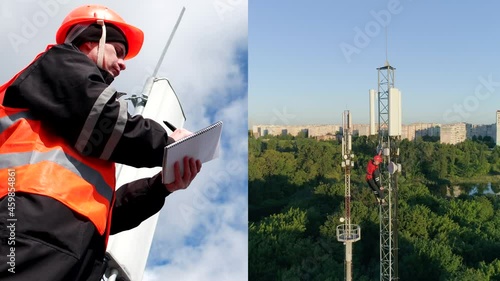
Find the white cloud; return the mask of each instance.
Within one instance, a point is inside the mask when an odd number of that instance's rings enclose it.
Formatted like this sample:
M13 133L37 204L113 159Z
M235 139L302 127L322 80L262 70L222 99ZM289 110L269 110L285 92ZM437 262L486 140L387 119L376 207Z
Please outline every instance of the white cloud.
M140 54L135 58L127 62L127 70L120 75L113 84L118 90L131 94L141 91L145 81L152 73L183 5L187 6L186 11L157 76L168 77L182 104L187 118L185 127L194 131L220 119L224 121L223 139L223 150L220 158L204 165L201 173L187 190L174 193L168 197L159 218L144 280L246 280L248 272L247 263L248 252L247 242L247 84L237 57L247 50L248 1L244 0L218 0L214 1L194 0L157 1L149 0L138 2L99 1L119 13L126 21L141 28L145 34L145 42ZM0 36L5 40L0 40L1 60L4 67L0 75L0 82L8 80L26 65L49 44L54 43L56 31L66 14L75 7L89 3L85 1L53 0L18 0L0 4ZM15 43L10 39L16 36L24 39Z
M239 126L242 120L247 118L247 102L248 100L246 94L238 99L231 102L227 104L227 106L221 109L216 116L216 119L220 119L225 120L224 126L235 127ZM232 138L242 137L241 132L244 131L246 132L246 128L239 128L239 130L231 131L227 132L231 138L231 140L235 140ZM247 145L247 137L243 135L244 139L245 145ZM241 138L236 140L241 141Z
M247 236L240 231L235 231L232 227L223 226L217 232L212 234L200 247L186 247L170 253L177 258L168 265L154 267L147 271L144 277L143 281L178 280L184 280L188 281L195 280L218 280L223 281L244 280L248 279L248 267L242 268L247 262Z
M247 176L247 140L246 133L247 111L246 83L237 60L238 50L246 50L247 42L247 4L243 3L226 13L223 21L215 13L211 2L193 1L188 4L182 21L166 56L160 72L170 79L183 105L187 117L186 128L195 130L207 125L215 119L224 121L223 140L224 149L221 153L221 158L205 164L202 172L188 190L171 195L167 200L159 219L144 280L163 280L167 277L171 280L247 280L247 273ZM168 36L166 36L156 43L151 42L158 50L147 54L145 59L155 62ZM173 14L178 15L180 8Z

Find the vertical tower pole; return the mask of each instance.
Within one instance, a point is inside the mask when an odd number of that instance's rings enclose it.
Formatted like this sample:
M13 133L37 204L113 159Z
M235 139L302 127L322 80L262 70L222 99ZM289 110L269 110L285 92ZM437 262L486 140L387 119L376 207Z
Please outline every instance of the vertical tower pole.
M344 243L345 247L345 281L352 281L352 243L361 239L361 231L359 225L353 224L351 222L351 193L350 186L351 170L354 165L353 159L354 155L352 152L352 120L349 111L344 111L343 116L343 124L342 131L343 129L342 142L342 168L344 168L345 176L345 214L341 221L345 223L337 226L337 240Z
M385 190L387 204L381 204L379 207L380 231L380 281L390 281L398 279L397 266L397 178L388 172L388 166L391 161L391 156L394 157L398 154L395 143L391 143L392 141L389 131L391 110L389 101L391 88L394 88L395 80L395 69L386 60L386 64L382 67L377 68L378 72L378 122L378 152L384 156L385 161L380 164L381 176L381 183Z

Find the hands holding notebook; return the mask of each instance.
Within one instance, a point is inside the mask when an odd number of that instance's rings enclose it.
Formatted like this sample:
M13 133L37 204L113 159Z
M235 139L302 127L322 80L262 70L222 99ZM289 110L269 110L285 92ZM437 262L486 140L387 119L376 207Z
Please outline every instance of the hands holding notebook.
M182 175L180 169L180 164L178 161L173 165L175 180L170 183L164 184L166 188L169 192L173 192L181 189L185 189L189 186L191 182L196 176L201 169L201 161L197 159L191 158L186 156L183 160L183 164L184 170ZM170 136L176 141L193 134L193 133L183 128L175 129L174 127L174 132Z
M184 168L183 174L181 175L179 162L175 162L174 167L174 171L175 179L173 183L164 184L168 191L171 192L182 189L186 189L190 184L191 182L196 176L200 172L202 164L200 160L192 158L186 156L183 160L183 164Z
M218 157L219 153L219 146L222 130L222 121L219 121L194 133L188 131L183 129L176 129L171 135L176 141L166 146L164 150L163 169L162 173L164 184L177 183L182 186L187 182L189 183L199 171L201 164L209 161ZM174 138L184 135L179 139Z

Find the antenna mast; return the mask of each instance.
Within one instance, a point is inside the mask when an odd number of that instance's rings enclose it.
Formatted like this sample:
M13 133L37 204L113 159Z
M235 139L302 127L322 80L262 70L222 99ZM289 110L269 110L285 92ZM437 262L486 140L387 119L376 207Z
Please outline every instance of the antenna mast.
M127 98L134 103L135 109L134 115L142 114L154 81L168 49L174 36L186 9L187 8L183 7L171 34L170 35L166 44L158 61L152 76L148 78L145 84L141 95L139 96L134 95L130 98Z
M386 65L389 65L388 60L388 38L387 25L385 28L386 45Z
M340 221L345 223L337 226L337 240L344 243L345 247L345 281L352 281L352 243L361 240L361 230L358 224L351 224L350 205L351 205L350 201L351 197L350 182L351 170L354 166L352 148L352 121L351 116L348 110L345 110L343 114L342 155L342 162L341 164L345 174L345 213L344 217L340 218Z
M387 26L386 29L386 61L384 66L377 68L378 72L378 143L377 153L381 154L384 158L384 162L380 164L381 180L382 185L386 191L386 204L379 204L380 236L380 281L391 281L399 279L398 272L398 197L397 176L396 172L401 171L401 164L396 164L399 160L399 142L401 138L401 95L399 90L394 87L395 81L395 68L390 65L388 61Z
M166 44L159 60L154 71L152 77L156 76L159 69L163 61L165 55L176 32L177 29L182 18L186 8L184 7L183 7L175 25L171 34L170 35L168 40Z

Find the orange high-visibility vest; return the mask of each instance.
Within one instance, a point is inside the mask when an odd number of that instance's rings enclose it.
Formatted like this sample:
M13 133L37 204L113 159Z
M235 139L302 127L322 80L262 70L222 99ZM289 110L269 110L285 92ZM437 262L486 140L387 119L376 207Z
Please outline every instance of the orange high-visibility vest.
M115 164L112 162L90 157L83 156L61 138L50 133L39 120L33 118L28 110L5 107L0 104L0 198L8 195L9 181L14 183L15 192L23 192L47 196L59 201L74 211L88 218L95 226L99 233L107 238L109 234L111 213L111 208L113 204L115 188ZM14 172L9 175L9 170Z

